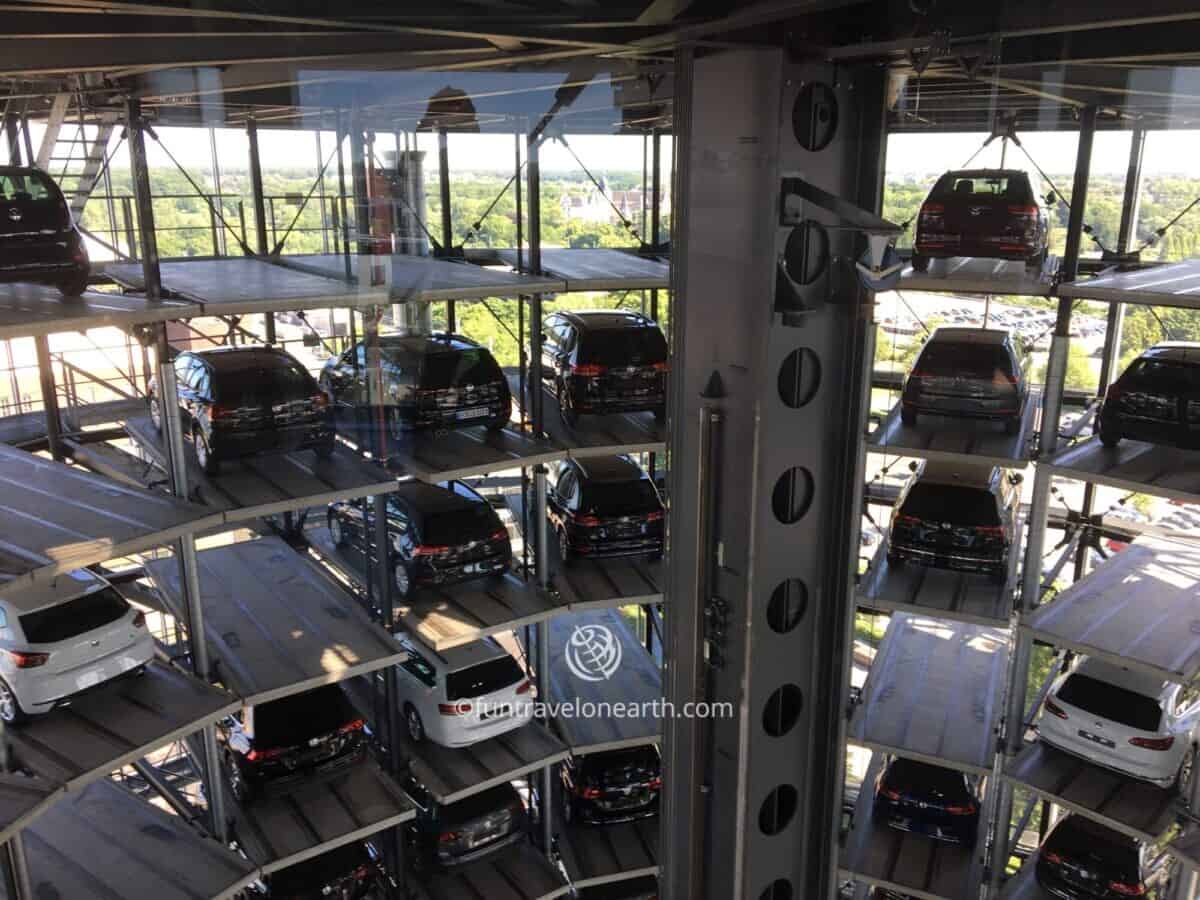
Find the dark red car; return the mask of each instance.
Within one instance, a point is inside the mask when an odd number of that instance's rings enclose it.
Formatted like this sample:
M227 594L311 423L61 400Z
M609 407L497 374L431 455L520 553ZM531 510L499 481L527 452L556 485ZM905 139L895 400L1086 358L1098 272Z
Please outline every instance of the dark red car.
M938 180L919 211L911 265L916 272L927 271L931 258L976 257L1024 261L1030 270L1039 271L1046 259L1048 228L1047 217L1024 171L980 169L947 172Z

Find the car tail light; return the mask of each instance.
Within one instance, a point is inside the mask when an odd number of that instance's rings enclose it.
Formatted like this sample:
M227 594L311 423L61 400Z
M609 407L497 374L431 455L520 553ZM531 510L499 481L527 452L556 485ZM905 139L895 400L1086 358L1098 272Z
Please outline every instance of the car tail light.
M939 218L945 213L945 208L943 204L939 203L932 203L928 202L922 205L919 215L920 219L931 218Z
M582 798L592 800L599 799L603 793L599 789L592 787L584 787L579 793Z
M656 371L665 373L669 371L669 363L664 361L654 363L652 367Z
M919 524L921 520L917 517L911 515L901 514L896 518L897 523L907 525L914 525Z
M516 691L517 694L525 694L531 691L532 684L531 680L526 679L517 686Z
M508 538L508 531L502 527L493 532L490 536L488 540L500 540Z
M662 780L661 776L656 776L649 781L648 785L649 789L654 790L660 790L662 787Z
M1150 738L1134 737L1129 739L1128 743L1139 748L1155 751L1165 751L1170 749L1174 745L1175 739L1174 735L1161 738Z
M1115 401L1120 399L1124 393L1119 383L1113 383L1107 388L1105 396L1105 401Z
M471 704L467 703L448 703L448 704L438 704L439 713L444 716L462 716L467 715L471 712L472 708Z
M365 728L365 720L360 718L361 719L356 719L344 725L338 729L338 733L344 734L361 731Z
M965 804L946 805L945 810L946 813L952 815L974 815L977 811L977 806L972 802Z
M353 873L353 879L360 882L366 880L372 873L371 867L364 864L359 866Z
M1028 217L1037 217L1039 213L1039 208L1035 205L1009 205L1008 209L1009 215Z
M1041 855L1045 861L1056 865L1061 865L1064 861L1060 855L1051 851L1043 851Z
M36 653L5 650L4 652L12 659L17 668L22 669L36 668L46 664L49 658L50 654L46 653Z
M1003 526L976 526L975 529L976 533L988 537L1003 537L1004 533L1004 529Z
M325 410L328 405L328 398L323 392L319 392L310 397L310 401L315 409L319 411Z
M1118 894L1126 896L1142 896L1146 894L1146 888L1144 884L1139 883L1135 884L1131 884L1115 881L1110 881L1108 886L1111 891Z
M415 557L426 557L440 555L450 551L452 547L443 545L418 545L413 548L412 555Z
M210 410L210 418L214 420L230 417L233 413L233 409L230 407L219 405L213 405Z
M132 625L136 628L144 628L146 624L146 619L144 611L137 611L132 621Z
M252 762L274 759L283 755L287 751L282 748L272 748L270 749L252 749L247 755L247 759Z
M880 792L887 798L894 801L899 801L903 795L900 791L887 787L883 787Z
M603 375L607 370L605 366L594 364L579 364L571 366L570 370L572 375L583 377L595 377Z
M996 372L993 377L993 383L1015 385L1018 383L1018 378L1014 375L1001 372Z
M650 521L650 522L663 520L664 514L662 510L648 513L645 517L646 521Z
M1047 698L1045 702L1045 710L1051 714L1057 717L1065 720L1069 718L1068 714L1050 698Z
M600 518L590 515L576 517L576 524L585 527L595 527L601 524Z
M440 834L438 839L440 843L449 843L458 840L460 836L459 832L452 831L448 831Z

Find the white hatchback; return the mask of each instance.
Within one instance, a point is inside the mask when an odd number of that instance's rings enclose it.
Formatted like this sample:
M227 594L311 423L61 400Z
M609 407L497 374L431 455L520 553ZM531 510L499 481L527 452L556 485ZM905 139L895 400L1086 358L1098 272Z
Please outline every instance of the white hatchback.
M46 713L78 693L145 666L154 658L155 642L146 627L143 613L133 608L108 582L87 570L77 570L59 576L46 583L0 592L0 716L6 723L17 723L31 715Z
M504 734L528 723L532 718L532 684L518 662L494 639L488 638L437 653L404 632L395 636L410 658L398 666L399 701L409 736L418 742L426 738L446 747L462 747Z
M1181 685L1165 682L1155 675L1134 671L1095 658L1081 657L1053 683L1037 725L1041 741L1096 764L1164 788L1187 783L1194 767L1198 724L1200 720L1200 684Z

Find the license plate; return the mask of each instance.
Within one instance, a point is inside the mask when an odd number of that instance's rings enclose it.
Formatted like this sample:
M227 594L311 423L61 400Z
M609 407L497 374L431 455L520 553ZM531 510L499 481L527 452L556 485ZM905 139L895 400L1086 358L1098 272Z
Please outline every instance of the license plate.
M471 409L461 410L456 413L456 418L460 420L466 420L486 417L489 413L488 407L480 407Z
M1085 739L1108 748L1115 748L1115 742L1109 739L1090 733L1086 731L1080 730L1078 735Z

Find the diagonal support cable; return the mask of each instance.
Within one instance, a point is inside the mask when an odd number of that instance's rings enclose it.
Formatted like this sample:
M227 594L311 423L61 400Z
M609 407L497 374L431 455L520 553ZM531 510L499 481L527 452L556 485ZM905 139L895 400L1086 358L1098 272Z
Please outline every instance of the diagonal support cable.
M283 234L276 243L269 255L276 256L280 254L285 243L292 232L317 188L323 183L326 171L337 153L336 147L327 158L294 217Z
M642 239L635 226L621 211L605 191L599 182L587 167L562 135L558 135L553 138L560 142L565 147L581 168L600 194L605 199L621 221L623 225L640 244Z
M520 172L526 165L526 161L522 161L519 168L508 180L478 220L474 222L463 239L460 245L461 246L476 236L483 223L519 176Z

